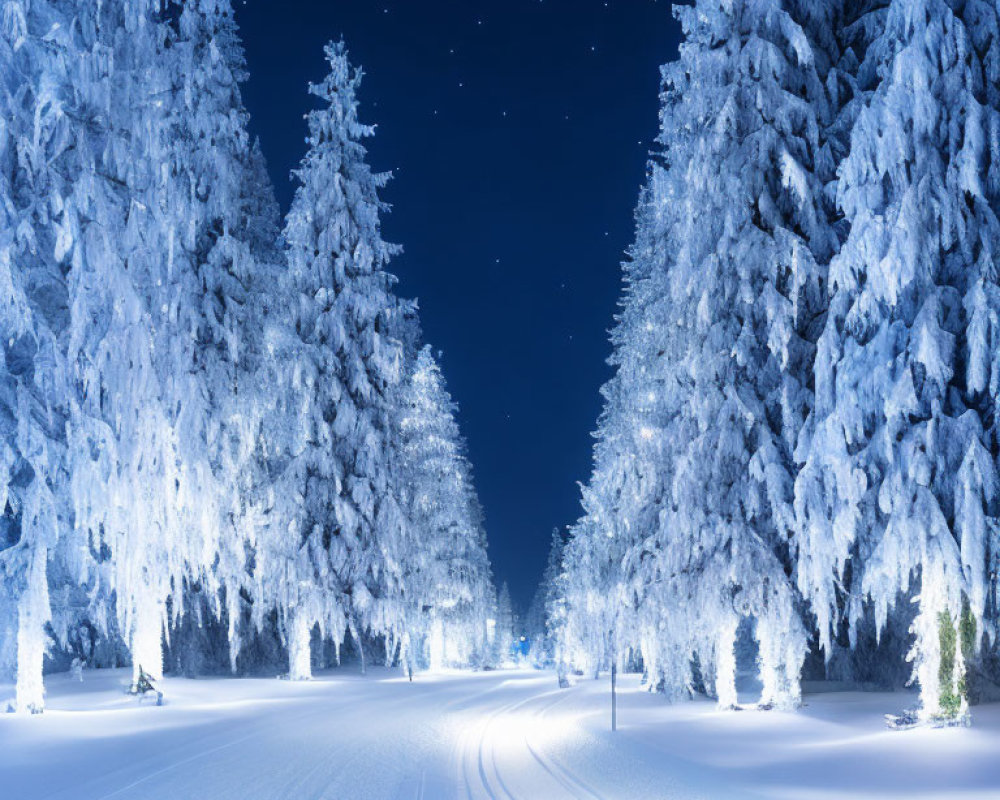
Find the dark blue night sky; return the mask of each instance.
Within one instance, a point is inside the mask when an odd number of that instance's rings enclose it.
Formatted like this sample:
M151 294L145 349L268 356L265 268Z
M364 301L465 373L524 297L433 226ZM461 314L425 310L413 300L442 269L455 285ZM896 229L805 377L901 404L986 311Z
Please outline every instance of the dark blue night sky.
M592 432L601 406L599 387L609 377L607 337L620 293L620 263L633 235L633 209L657 127L659 65L675 57L679 32L667 2L651 0L423 0L251 0L238 8L251 78L243 93L285 209L294 190L288 176L305 151L306 82L324 77L323 43L344 36L354 61L364 67L363 120L379 127L369 146L371 166L396 173L383 196L395 209L383 220L386 239L403 244L406 252L392 264L402 294L419 298L425 338L437 349L467 437L486 516L491 556L498 582L508 580L516 605L526 608L543 569L552 528L572 523L580 514L578 484L590 473Z

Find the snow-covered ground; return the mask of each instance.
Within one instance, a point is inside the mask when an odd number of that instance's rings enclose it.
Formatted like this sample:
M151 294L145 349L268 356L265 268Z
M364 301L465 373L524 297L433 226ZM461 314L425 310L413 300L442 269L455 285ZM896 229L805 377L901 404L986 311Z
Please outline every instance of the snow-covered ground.
M1000 796L1000 705L976 708L974 728L891 732L883 728L882 713L900 710L914 699L905 694L811 693L800 712L719 712L708 701L670 705L640 690L634 677L625 676L619 703L620 732L609 733L608 681L583 680L569 690L558 690L553 675L530 671L421 675L411 684L393 672L373 670L366 678L341 670L305 683L258 679L165 679L166 705L140 704L122 694L125 671L89 672L82 684L60 675L48 678L48 710L41 717L0 716L0 797L9 800L48 798L139 800L250 799L469 798L743 798L995 798ZM0 685L0 699L11 689Z

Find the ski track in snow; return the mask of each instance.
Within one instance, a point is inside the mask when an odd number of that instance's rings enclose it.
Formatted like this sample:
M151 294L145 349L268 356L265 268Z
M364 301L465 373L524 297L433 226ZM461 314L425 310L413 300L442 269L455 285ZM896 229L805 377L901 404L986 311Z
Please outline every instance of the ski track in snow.
M614 800L618 798L786 798L820 800L849 797L982 798L1000 796L1000 706L977 708L974 728L893 733L883 729L880 714L913 702L910 695L848 693L809 695L801 712L718 712L706 701L670 705L640 689L633 675L622 680L619 733L609 733L607 681L582 680L569 690L556 689L553 674L529 671L419 675L412 684L391 671L378 669L365 678L344 669L302 684L266 679L165 679L166 706L141 705L121 693L126 671L91 672L82 685L60 675L51 676L48 711L40 718L0 715L0 796L5 800L429 800ZM11 689L0 685L0 700Z

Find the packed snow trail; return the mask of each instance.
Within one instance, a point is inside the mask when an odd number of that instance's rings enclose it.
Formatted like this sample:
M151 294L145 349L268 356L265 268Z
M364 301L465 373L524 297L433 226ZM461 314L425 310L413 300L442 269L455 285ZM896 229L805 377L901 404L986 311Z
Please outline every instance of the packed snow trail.
M46 713L39 718L0 714L0 795L6 800L351 800L411 798L480 800L658 798L818 798L868 797L995 798L1000 787L1000 707L977 708L974 729L885 732L880 713L900 709L914 698L910 695L835 693L809 695L801 712L719 712L707 701L670 705L640 690L633 675L623 680L618 734L608 732L607 681L582 680L569 690L557 690L554 675L530 671L421 675L411 684L395 672L374 669L366 678L342 669L302 684L268 679L165 679L166 706L156 707L121 694L127 671L88 673L83 684L52 675Z

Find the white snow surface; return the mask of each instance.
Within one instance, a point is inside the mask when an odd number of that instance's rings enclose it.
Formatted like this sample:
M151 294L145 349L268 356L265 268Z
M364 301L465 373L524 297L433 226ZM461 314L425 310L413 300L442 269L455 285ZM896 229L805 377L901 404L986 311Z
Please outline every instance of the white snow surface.
M621 679L618 733L609 732L609 682L582 679L568 690L558 690L552 673L523 670L419 675L411 685L395 671L374 669L365 676L343 669L300 683L267 679L164 679L165 706L139 702L123 694L128 670L88 672L82 684L63 674L49 678L46 712L40 716L0 715L0 795L7 800L60 799L171 800L185 799L294 800L393 798L540 798L796 798L996 798L1000 792L1000 704L976 708L973 728L889 732L881 716L913 704L914 695L849 692L808 693L799 712L759 711L722 712L706 700L670 705L641 689L634 675ZM0 698L13 693L13 686L0 686Z

